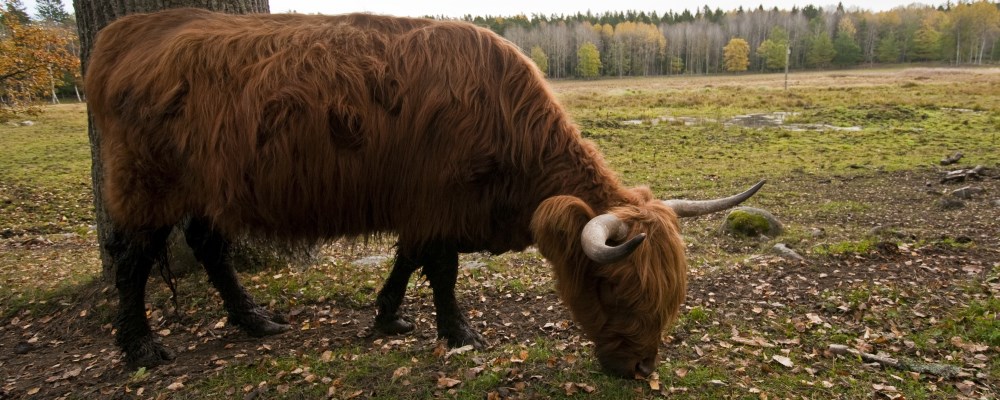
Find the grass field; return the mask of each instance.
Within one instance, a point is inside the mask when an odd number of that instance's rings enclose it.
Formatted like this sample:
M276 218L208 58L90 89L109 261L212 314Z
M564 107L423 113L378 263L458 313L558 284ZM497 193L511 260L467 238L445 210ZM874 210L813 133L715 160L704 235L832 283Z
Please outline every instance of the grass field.
M750 203L782 218L787 232L775 238L734 238L717 233L722 214L682 221L690 266L689 290L679 323L664 332L658 373L649 380L622 380L601 374L588 342L555 296L549 267L537 253L462 255L458 298L491 347L480 351L450 351L435 339L430 286L420 278L410 282L405 309L418 328L409 336L381 336L371 332L374 297L391 263L391 238L331 242L310 265L277 265L241 276L258 300L291 315L293 332L256 340L225 324L221 301L200 272L179 278L177 306L159 276L151 280L148 299L152 327L179 357L172 364L148 371L126 371L112 340L115 290L102 282L93 221L85 104L49 105L30 127L0 124L0 372L0 398L207 398L560 398L880 398L895 399L994 398L1000 395L1000 116L1000 69L918 69L793 73L786 92L782 75L719 76L554 82L552 86L587 138L595 142L627 184L648 185L661 197L704 198L732 193L764 178L770 183ZM984 180L940 184L945 171L977 165L989 168ZM960 208L941 208L944 194L967 184L985 189ZM895 366L832 351L830 344L899 361ZM770 249L781 242L806 257L805 263L781 259ZM965 156L958 165L943 167L937 161L960 150Z

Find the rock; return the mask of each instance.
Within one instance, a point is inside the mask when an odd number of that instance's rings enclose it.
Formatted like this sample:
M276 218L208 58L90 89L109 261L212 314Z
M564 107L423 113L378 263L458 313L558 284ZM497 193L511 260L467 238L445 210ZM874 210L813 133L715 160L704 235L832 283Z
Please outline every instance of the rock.
M34 122L29 120L26 120L19 123L20 126L28 127L29 126L33 126L34 124Z
M962 200L950 195L945 195L940 198L936 203L937 207L943 210L953 210L963 208L965 204Z
M811 233L812 237L815 238L822 238L826 236L825 229L821 228L812 228Z
M771 249L780 256L787 259L799 261L805 261L804 257L803 257L793 250L789 248L783 243L778 243Z
M947 172L945 176L940 181L941 183L954 182L963 182L968 178L979 180L983 179L987 171L985 167L981 165L977 165L976 167L969 169L961 169Z
M957 152L952 155L944 158L940 161L940 165L948 165L953 164L959 161L964 155L960 152Z
M724 233L741 236L750 237L757 237L763 235L771 237L775 237L783 233L783 226L777 218L770 213L764 210L748 207L737 207L728 214L720 229Z
M950 193L950 195L959 198L968 200L984 192L984 189L978 187L970 186L966 186L955 190Z

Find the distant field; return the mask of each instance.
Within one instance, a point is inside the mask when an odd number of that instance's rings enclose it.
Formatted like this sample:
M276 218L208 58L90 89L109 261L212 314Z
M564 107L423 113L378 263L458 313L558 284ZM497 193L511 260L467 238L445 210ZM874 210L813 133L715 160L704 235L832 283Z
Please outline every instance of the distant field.
M705 198L734 192L764 178L769 182L750 205L767 209L784 221L786 233L778 237L742 239L718 234L722 214L682 221L691 269L688 296L678 325L665 332L657 378L646 381L621 380L601 374L591 347L554 294L549 266L534 252L501 255L463 254L458 296L473 323L493 345L490 349L449 355L435 340L430 289L422 278L412 281L404 310L418 325L411 336L383 337L370 333L375 295L391 263L392 239L331 242L312 266L278 265L241 276L258 300L291 315L293 332L255 340L224 324L220 300L200 273L179 279L177 310L159 276L150 281L149 314L153 328L179 356L173 364L150 371L125 371L112 340L114 289L102 283L93 222L85 105L47 106L31 127L0 124L0 377L0 397L273 398L653 398L880 398L895 399L996 398L1000 393L1000 205L1000 106L1000 69L909 68L792 73L786 92L782 74L555 81L551 85L587 138L597 143L614 169L631 185L648 185L661 197ZM904 367L889 368L828 351L831 343L904 361ZM985 179L951 184L939 183L945 171L977 165L988 167ZM939 205L944 194L967 184L984 192L947 211ZM807 258L804 264L779 258L770 249L781 242ZM957 368L958 374L946 376L912 368L914 363ZM960 150L965 156L957 165L939 166L939 160Z

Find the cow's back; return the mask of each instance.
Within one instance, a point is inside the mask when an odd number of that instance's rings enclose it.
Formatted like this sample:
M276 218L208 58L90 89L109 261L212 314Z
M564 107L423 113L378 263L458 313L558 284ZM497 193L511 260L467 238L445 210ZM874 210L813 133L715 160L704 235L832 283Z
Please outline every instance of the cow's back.
M525 247L531 240L527 225L536 204L559 189L555 186L535 184L549 155L543 149L577 144L579 133L571 129L537 69L516 47L489 31L463 23L386 17L360 14L341 16L268 15L233 16L190 9L123 18L100 33L86 79L96 122L103 131L102 145L105 167L105 202L111 218L126 229L172 224L187 214L208 216L219 230L230 233L252 230L280 238L305 239L388 231L399 231L401 240L459 239L465 248L498 250Z

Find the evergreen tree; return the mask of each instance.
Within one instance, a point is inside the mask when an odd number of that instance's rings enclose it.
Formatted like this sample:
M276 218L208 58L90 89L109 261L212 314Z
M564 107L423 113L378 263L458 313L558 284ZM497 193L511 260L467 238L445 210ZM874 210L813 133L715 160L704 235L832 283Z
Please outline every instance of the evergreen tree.
M824 68L829 67L836 54L835 48L831 39L825 32L821 31L813 34L809 41L809 49L806 54L806 65L815 68Z
M927 61L940 59L941 53L941 42L942 34L931 24L925 22L920 29L917 30L913 39L913 48L911 53L914 61Z
M879 42L876 54L877 60L882 63L894 63L899 61L900 52L899 47L894 35L885 35Z
M861 59L861 51L860 47L853 38L843 33L838 33L836 38L833 43L834 50L836 54L833 59L833 63L839 66L847 66L857 64Z
M70 19L70 15L65 10L62 0L37 0L36 7L36 11L39 17L40 18L45 21L59 24L68 22Z
M4 14L6 19L11 19L16 20L15 22L20 25L26 25L30 23L30 19L21 0L6 0L3 5L2 14Z

